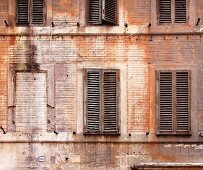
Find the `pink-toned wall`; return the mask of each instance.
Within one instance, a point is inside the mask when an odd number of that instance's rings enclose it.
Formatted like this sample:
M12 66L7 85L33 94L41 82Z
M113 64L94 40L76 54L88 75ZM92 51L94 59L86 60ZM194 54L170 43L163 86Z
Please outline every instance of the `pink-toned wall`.
M189 19L187 24L158 24L157 17L156 0L118 0L118 25L114 26L99 25L99 26L88 25L86 21L86 0L46 0L46 22L44 26L26 27L20 27L15 24L15 0L0 0L0 106L0 125L5 130L6 134L0 128L0 168L7 170L24 169L91 169L128 169L134 165L145 165L138 167L141 169L155 163L157 167L170 165L172 170L179 166L192 169L201 169L203 158L203 137L199 134L203 133L203 68L203 39L202 35L203 27L202 23L203 17L203 3L199 0L189 1ZM93 136L83 135L83 118L84 114L83 105L83 68L120 69L120 105L119 109L120 129L120 136L105 136L97 135ZM155 70L191 70L191 136L156 136L156 115ZM46 95L36 94L36 88L45 89L44 78L46 74ZM20 105L21 101L25 103L29 101L29 94L32 101L29 108ZM29 88L33 88L33 93L27 93L25 88L33 81ZM46 98L47 104L45 111L40 102ZM33 120L38 125L39 129L33 128ZM199 17L201 23L195 25ZM10 26L4 25L6 20ZM28 71L31 66L34 71ZM37 116L38 112L45 114ZM22 90L26 91L23 96ZM53 28L51 21L55 24Z

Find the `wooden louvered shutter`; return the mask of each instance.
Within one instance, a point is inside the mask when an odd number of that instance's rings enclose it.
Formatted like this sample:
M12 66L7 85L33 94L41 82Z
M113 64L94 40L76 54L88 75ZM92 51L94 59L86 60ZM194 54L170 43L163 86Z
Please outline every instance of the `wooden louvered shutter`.
M16 15L17 19L17 23L20 24L29 24L29 1L27 0L17 0L16 10L17 12L17 17Z
M44 7L44 0L32 0L32 15L31 13L32 20L32 24L43 24L44 20L44 11L43 13Z
M102 0L88 0L88 23L91 24L101 24L102 22L102 10L101 12L102 6Z
M116 17L117 9L117 0L103 0L103 3L102 8L103 6L102 13L102 17L103 21L108 22L106 23L116 24L116 19L117 21Z
M190 76L188 71L179 71L181 72L176 72L176 131L183 132L189 132L190 130L190 80Z
M175 23L186 23L187 21L187 14L186 10L187 12L186 7L186 0L175 0Z
M160 133L172 133L173 129L173 104L172 79L172 72L159 72L159 78L158 76L159 81L158 86L159 90L158 101L159 112L158 116L159 122L159 129Z
M85 105L86 109L85 126L85 134L118 134L119 132L118 121L118 89L119 74L118 70L86 70L85 73Z
M100 71L87 71L86 74L86 132L89 133L100 133L101 129L100 128L100 120L101 96L101 80Z
M104 71L103 76L103 121L104 119L103 129L104 133L118 133L118 119L117 121L118 110L117 105L118 107L118 92L117 87L118 89L118 72L114 71Z
M173 22L171 20L171 0L160 0L159 3L160 1L159 6L159 22L162 23L169 23Z
M158 74L158 101L157 99L158 105L158 133L161 134L189 134L190 132L190 72L188 71L177 71L173 70L175 71L159 71Z

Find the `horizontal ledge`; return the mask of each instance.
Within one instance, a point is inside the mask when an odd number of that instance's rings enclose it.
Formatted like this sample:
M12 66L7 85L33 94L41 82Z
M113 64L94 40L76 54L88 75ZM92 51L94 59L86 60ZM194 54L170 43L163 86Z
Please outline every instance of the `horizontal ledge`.
M51 36L49 37L58 36L162 36L160 35L164 36L168 35L172 36L185 35L203 35L203 32L172 32L164 33L154 32L152 33L51 33L53 34L45 33L38 33L34 34L22 33L16 33L4 34L0 33L0 36L29 36Z
M148 168L152 167L152 168L167 167L203 167L203 163L142 163L138 164L134 164L132 168L132 169L135 168L144 167Z
M175 145L184 144L182 145L191 144L202 144L202 141L197 141L195 142L196 141L182 142L184 141L180 142L178 142L172 141L174 142L166 141L155 142L139 141L108 141L110 140L102 141L96 141L86 140L88 141L82 140L69 141L67 140L68 141L62 140L31 140L27 139L29 140L2 140L1 139L0 144L3 143L102 143L119 144L143 144L147 145L150 144L148 145L155 144L177 144Z

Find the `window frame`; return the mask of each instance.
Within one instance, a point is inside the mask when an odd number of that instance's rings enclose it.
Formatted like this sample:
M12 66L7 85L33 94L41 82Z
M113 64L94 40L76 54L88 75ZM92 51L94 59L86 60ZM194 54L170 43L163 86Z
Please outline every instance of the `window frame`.
M83 69L83 81L84 79L83 87L84 99L83 101L84 105L83 110L84 114L83 115L84 119L83 132L84 135L110 135L115 136L120 135L120 97L120 70L118 69L98 69L94 68L92 69ZM101 80L100 85L100 93L103 93L104 87L103 89L103 85L101 86L104 82L103 78L104 72L116 72L116 123L117 131L112 133L104 131L104 118L103 120L104 114L104 101L101 101L100 99L100 122L99 120L100 125L99 126L102 130L98 132L92 132L87 130L87 73L90 71L97 71L101 74L100 75L99 79ZM99 94L102 96L105 94Z
M191 87L191 70L156 70L155 73L156 81L155 85L156 89L156 127L157 125L156 132L157 130L156 135L191 135ZM160 91L160 81L159 76L161 72L171 72L172 74L172 112L172 130L171 132L163 131L161 133L160 126L160 109L159 111L160 105L160 97L159 99ZM176 109L173 108L176 108L176 87L176 75L174 78L174 74L175 76L177 72L187 72L188 74L188 130L186 131L178 131L176 128L177 124L176 123ZM175 78L175 83L174 81ZM175 99L175 103L174 101Z
M119 4L118 0L115 0L115 20L114 24L113 22L111 23L107 21L105 21L104 16L105 18L104 10L105 12L105 7L104 9L105 4L105 0L100 0L100 17L98 22L91 23L89 20L89 12L90 10L89 5L89 1L91 0L86 0L86 22L88 25L101 26L114 26L118 25L118 5L119 7L118 2Z
M15 124L15 113L16 101L15 103L16 97L16 73L21 72L27 72L42 73L46 73L47 75L47 122L49 119L49 123L47 123L47 132L53 132L55 129L55 120L54 116L55 112L55 108L54 89L54 81L55 77L53 76L54 74L54 66L50 64L41 64L40 67L42 69L38 70L30 70L27 68L27 64L23 64L21 63L19 68L19 63L15 63L17 64L9 64L8 67L8 131L10 132L14 132L16 131Z
M186 2L186 22L175 22L175 1L177 0L171 0L171 22L160 22L160 0L158 0L156 1L157 5L156 4L157 8L157 23L160 25L172 25L170 24L178 25L183 24L181 25L186 24L190 23L189 22L189 17L190 19L189 15L190 11L189 13L190 5L190 0L185 0Z
M32 5L32 1L34 0L28 0L28 23L19 23L18 20L18 0L15 0L15 24L18 26L45 26L46 22L47 14L47 10L46 3L47 5L47 0L43 0L43 23L32 23L32 9L33 11Z

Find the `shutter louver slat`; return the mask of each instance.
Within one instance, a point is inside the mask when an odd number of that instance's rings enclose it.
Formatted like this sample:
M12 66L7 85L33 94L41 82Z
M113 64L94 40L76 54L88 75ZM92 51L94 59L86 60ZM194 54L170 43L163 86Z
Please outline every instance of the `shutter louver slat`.
M18 0L17 3L17 23L20 24L28 24L29 22L29 14L28 10L29 6L28 0Z
M189 77L188 72L177 72L176 75L176 127L177 125L176 130L179 131L189 131Z
M91 133L96 133L100 132L100 72L98 71L88 71L87 76L87 107L87 131Z
M160 119L159 124L160 132L172 132L173 128L172 108L173 103L172 94L172 73L170 72L160 72L159 79L159 91L160 89L159 96L159 111L160 111L159 115Z
M43 12L44 4L44 0L32 0L32 24L42 24L44 20L43 19L44 17Z
M116 24L116 12L117 0L104 0L103 3L104 1L103 6L103 13L102 18L105 22L113 24Z
M101 0L89 0L88 3L89 10L88 13L89 11L88 16L88 23L91 24L100 24L102 23L101 14L102 13L101 10L102 3L101 5Z
M171 0L160 0L159 8L160 12L160 21L158 22L163 23L171 23Z
M186 0L175 0L175 23L185 23L187 22L187 18L186 15L187 17L186 6Z
M104 132L112 133L116 133L117 131L117 81L116 83L117 77L116 72L104 72L104 80L103 89L104 107Z

